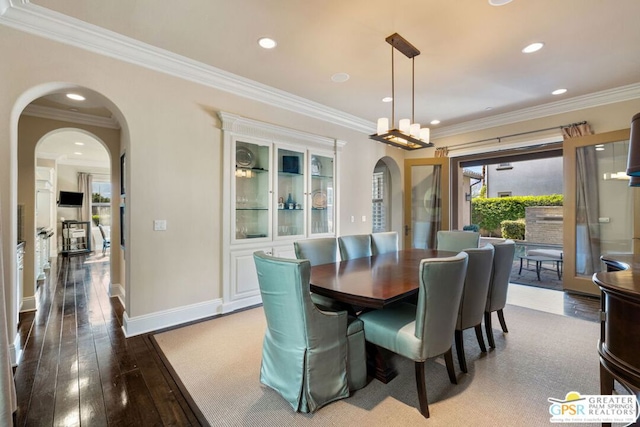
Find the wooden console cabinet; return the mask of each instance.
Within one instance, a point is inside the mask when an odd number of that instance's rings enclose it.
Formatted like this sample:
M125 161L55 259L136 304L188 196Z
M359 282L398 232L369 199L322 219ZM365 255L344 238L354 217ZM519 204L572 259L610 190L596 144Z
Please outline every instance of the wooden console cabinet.
M614 379L631 392L640 398L640 269L634 268L637 263L633 256L625 257L621 259L603 257L608 271L594 274L593 282L600 287L601 293L601 335L598 347L600 358L600 380L601 394L613 394ZM625 267L629 269L620 270Z

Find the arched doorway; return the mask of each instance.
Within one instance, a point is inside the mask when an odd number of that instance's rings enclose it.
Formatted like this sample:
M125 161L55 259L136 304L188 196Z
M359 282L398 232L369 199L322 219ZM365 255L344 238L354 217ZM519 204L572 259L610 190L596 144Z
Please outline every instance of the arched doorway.
M11 189L11 211L18 213L9 234L10 238L18 238L18 223L22 226L24 231L21 237L25 242L24 267L24 281L22 285L14 285L7 291L7 297L11 302L8 326L11 338L16 333L20 310L34 308L35 259L36 225L36 147L43 137L58 130L71 127L93 135L102 142L109 154L109 172L106 178L114 188L120 188L119 157L128 145L128 132L124 118L117 107L106 97L89 89L65 83L49 83L32 88L21 95L14 106L11 117L11 143L14 156L11 160L11 174L13 178ZM120 289L125 296L126 281L124 275L124 256L118 245L111 254L110 271L111 283L110 294ZM72 106L59 100L66 98L66 93L80 93L90 102L84 106ZM120 202L117 197L111 204L111 217L117 219L112 226L112 233L118 235L120 228L117 212ZM18 343L10 345L12 363L18 363L21 353ZM12 262L12 277L19 277L16 264ZM123 296L123 304L126 305L126 300Z
M374 168L372 176L372 232L393 231L397 231L400 237L403 235L402 230L402 188L401 169L393 158L386 156L378 160Z

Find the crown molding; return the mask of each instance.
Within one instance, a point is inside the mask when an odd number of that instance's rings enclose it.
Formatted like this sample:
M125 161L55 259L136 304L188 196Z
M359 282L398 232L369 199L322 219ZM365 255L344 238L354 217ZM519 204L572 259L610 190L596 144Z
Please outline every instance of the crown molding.
M87 114L54 108L35 105L29 105L23 110L22 114L30 116L67 122L113 129L120 129L120 125L115 119Z
M486 118L474 120L431 131L432 139L448 137L456 135L524 121L537 119L563 113L636 99L640 98L640 82L629 85L554 102L501 114Z
M39 36L186 80L224 91L253 100L338 125L367 135L376 131L375 123L298 96L155 47L31 3L27 0L0 0L0 24ZM640 98L640 87L639 83L502 114L431 130L431 138L436 139L553 115Z
M0 18L0 23L15 29L130 63L196 83L238 95L243 97L365 133L370 133L376 125L372 122L263 84L187 58L79 20L47 9L24 0L19 0L7 7L7 0L0 0L5 8Z

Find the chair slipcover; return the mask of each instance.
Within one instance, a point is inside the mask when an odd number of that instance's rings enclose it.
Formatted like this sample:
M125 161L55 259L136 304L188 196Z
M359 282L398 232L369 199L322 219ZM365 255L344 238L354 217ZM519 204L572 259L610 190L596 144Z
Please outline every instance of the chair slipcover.
M490 243L480 248L470 248L464 250L468 255L468 264L462 296L456 324L455 340L459 364L462 371L467 372L466 362L463 343L463 330L474 327L478 343L483 353L486 351L481 327L493 265L494 247Z
M331 263L335 263L338 259L338 247L336 238L332 237L323 238L300 240L294 242L294 248L297 259L309 259L311 266ZM328 297L314 293L311 296L312 301L322 309L328 309L336 311L347 310L347 306Z
M376 255L391 252L397 252L399 248L398 247L398 233L394 231L390 232L371 233L371 239L372 255Z
M372 255L371 248L371 235L367 234L365 235L351 235L338 237L338 242L340 254L343 261L356 258L369 257Z
M448 230L441 230L437 232L437 242L436 249L440 250L458 252L468 248L477 248L479 245L480 234L478 232L470 231Z
M260 381L275 390L298 412L312 412L329 403L349 396L349 384L354 389L361 388L366 382L366 362L362 324L357 318L349 319L346 312L321 312L311 301L309 289L310 264L308 260L291 260L272 257L257 251L254 256L267 325L263 345ZM357 363L348 367L348 356Z
M504 332L508 332L502 311L506 304L508 287L515 253L515 242L512 240L507 240L503 242L494 244L494 257L492 273L485 308L485 327L489 344L493 349L495 346L491 322L491 313L496 311L501 325Z
M338 259L338 247L336 238L332 237L325 238L321 238L301 240L294 242L294 248L297 259L308 259L312 266L331 263L335 263Z
M421 412L425 417L429 417L424 378L424 363L427 359L444 354L451 382L456 382L451 353L452 341L464 283L468 257L466 253L462 252L453 257L428 259L422 260L420 266L420 285L417 305L402 302L380 310L374 310L361 314L360 319L364 322L365 337L367 341L415 361L416 365L416 376Z

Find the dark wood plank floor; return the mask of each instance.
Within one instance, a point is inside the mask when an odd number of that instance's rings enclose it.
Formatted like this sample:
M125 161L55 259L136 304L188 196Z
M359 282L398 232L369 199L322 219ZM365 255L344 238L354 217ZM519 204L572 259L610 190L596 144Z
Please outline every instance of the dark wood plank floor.
M15 373L18 402L16 426L185 426L200 425L195 414L189 407L186 399L164 365L148 334L126 339L122 331L123 308L118 299L108 297L109 262L84 263L85 258L80 256L58 261L53 265L47 280L39 286L37 294L37 312L23 314L19 327L24 350L23 358ZM564 310L566 315L598 322L599 300L593 298L564 294Z
M18 406L15 418L17 426L194 426L200 425L152 344L148 334L126 339L122 331L123 308L118 298L108 298L109 262L84 263L84 257L79 256L61 260L53 265L47 280L39 286L37 297L37 312L22 315L19 327L24 350L23 358L15 372Z

